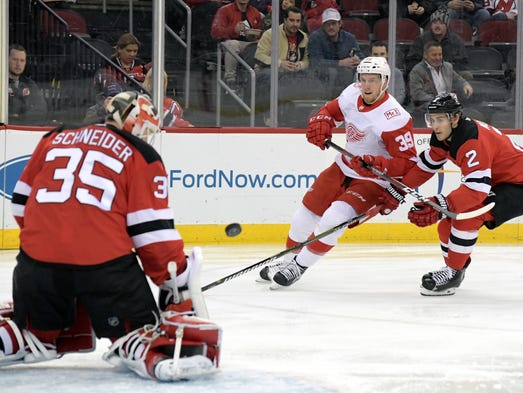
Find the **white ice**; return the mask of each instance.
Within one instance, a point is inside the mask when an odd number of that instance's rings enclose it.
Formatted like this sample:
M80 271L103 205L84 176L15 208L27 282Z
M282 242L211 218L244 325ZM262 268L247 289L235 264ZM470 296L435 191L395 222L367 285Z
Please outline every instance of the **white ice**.
M422 297L418 290L421 275L443 265L437 245L363 245L341 244L313 267L293 287L273 292L266 285L255 283L256 270L204 291L212 320L223 327L221 371L212 377L187 382L163 383L142 379L127 371L113 368L100 359L109 342L100 339L96 352L87 354L69 355L51 362L0 368L2 391L7 393L45 391L57 393L73 392L144 393L182 392L201 393L439 393L523 393L523 282L522 247L477 245L464 282L455 295L446 297ZM203 286L279 252L283 247L276 245L250 246L204 246ZM0 251L0 300L11 299L11 277L15 256L15 251Z

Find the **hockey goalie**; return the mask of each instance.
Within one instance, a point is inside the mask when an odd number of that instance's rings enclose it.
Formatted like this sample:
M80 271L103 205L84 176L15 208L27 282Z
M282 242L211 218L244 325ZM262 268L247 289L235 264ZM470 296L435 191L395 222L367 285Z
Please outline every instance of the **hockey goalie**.
M185 256L183 240L174 225L174 215L168 204L167 174L160 157L152 145L152 139L160 131L157 111L147 96L134 92L121 92L108 103L106 123L74 129L55 129L43 136L15 186L12 201L12 212L20 228L20 249L13 275L13 302L0 307L0 366L53 360L72 352L87 352L95 350L96 338L109 338L113 343L102 358L113 364L123 365L142 377L165 381L177 381L216 372L219 366L221 329L209 320L199 281L202 258L201 249L196 246L189 256ZM159 289L158 300L153 294L147 276Z

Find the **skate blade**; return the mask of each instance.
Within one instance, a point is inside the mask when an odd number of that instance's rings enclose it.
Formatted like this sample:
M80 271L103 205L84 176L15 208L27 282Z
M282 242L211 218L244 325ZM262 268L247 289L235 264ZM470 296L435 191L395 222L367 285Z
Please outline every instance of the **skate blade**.
M255 280L255 282L265 284L270 284L271 282L271 280L262 279L264 278L258 276Z
M437 291L429 290L425 288L422 286L420 286L420 294L424 296L447 296L454 295L456 291L456 288L449 288L441 291Z
M284 286L283 286L271 280L269 288L271 290L278 290L283 289L288 287Z

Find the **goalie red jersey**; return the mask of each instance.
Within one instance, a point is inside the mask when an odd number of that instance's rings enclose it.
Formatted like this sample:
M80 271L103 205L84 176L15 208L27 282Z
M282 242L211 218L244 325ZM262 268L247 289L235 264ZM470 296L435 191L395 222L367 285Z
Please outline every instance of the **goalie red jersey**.
M21 229L20 240L21 249L33 259L44 262L78 265L97 265L136 251L146 272L158 286L170 277L166 269L168 261L176 261L179 266L185 267L185 258L182 239L174 226L174 215L168 204L168 186L166 172L160 157L153 147L130 133L121 131L111 126L94 125L73 130L55 130L45 135L40 142L15 187L12 203L13 213Z

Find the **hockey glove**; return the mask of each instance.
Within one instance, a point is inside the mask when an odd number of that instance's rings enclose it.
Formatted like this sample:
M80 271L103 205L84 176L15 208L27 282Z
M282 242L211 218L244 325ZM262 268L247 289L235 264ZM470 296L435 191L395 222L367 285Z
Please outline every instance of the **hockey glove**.
M331 140L332 136L332 130L335 126L335 122L330 115L321 113L321 110L319 113L309 118L307 131L306 135L309 142L317 146L322 150L326 149L325 148L325 140Z
M414 224L420 227L430 226L434 224L443 217L443 214L428 204L424 202L415 202L413 208L409 211L408 216L409 221ZM446 200L444 196L440 194L429 198L429 200L433 201L444 209L448 209L448 205Z
M390 185L390 186L383 190L383 192L378 198L378 203L382 205L380 212L381 215L387 215L391 213L398 208L400 204L405 202L405 192L401 190L398 190L394 187Z
M380 177L369 168L372 167L382 172L387 173L389 160L382 156L362 155L364 156L356 156L352 158L349 162L348 166L361 176L371 178L378 178Z

